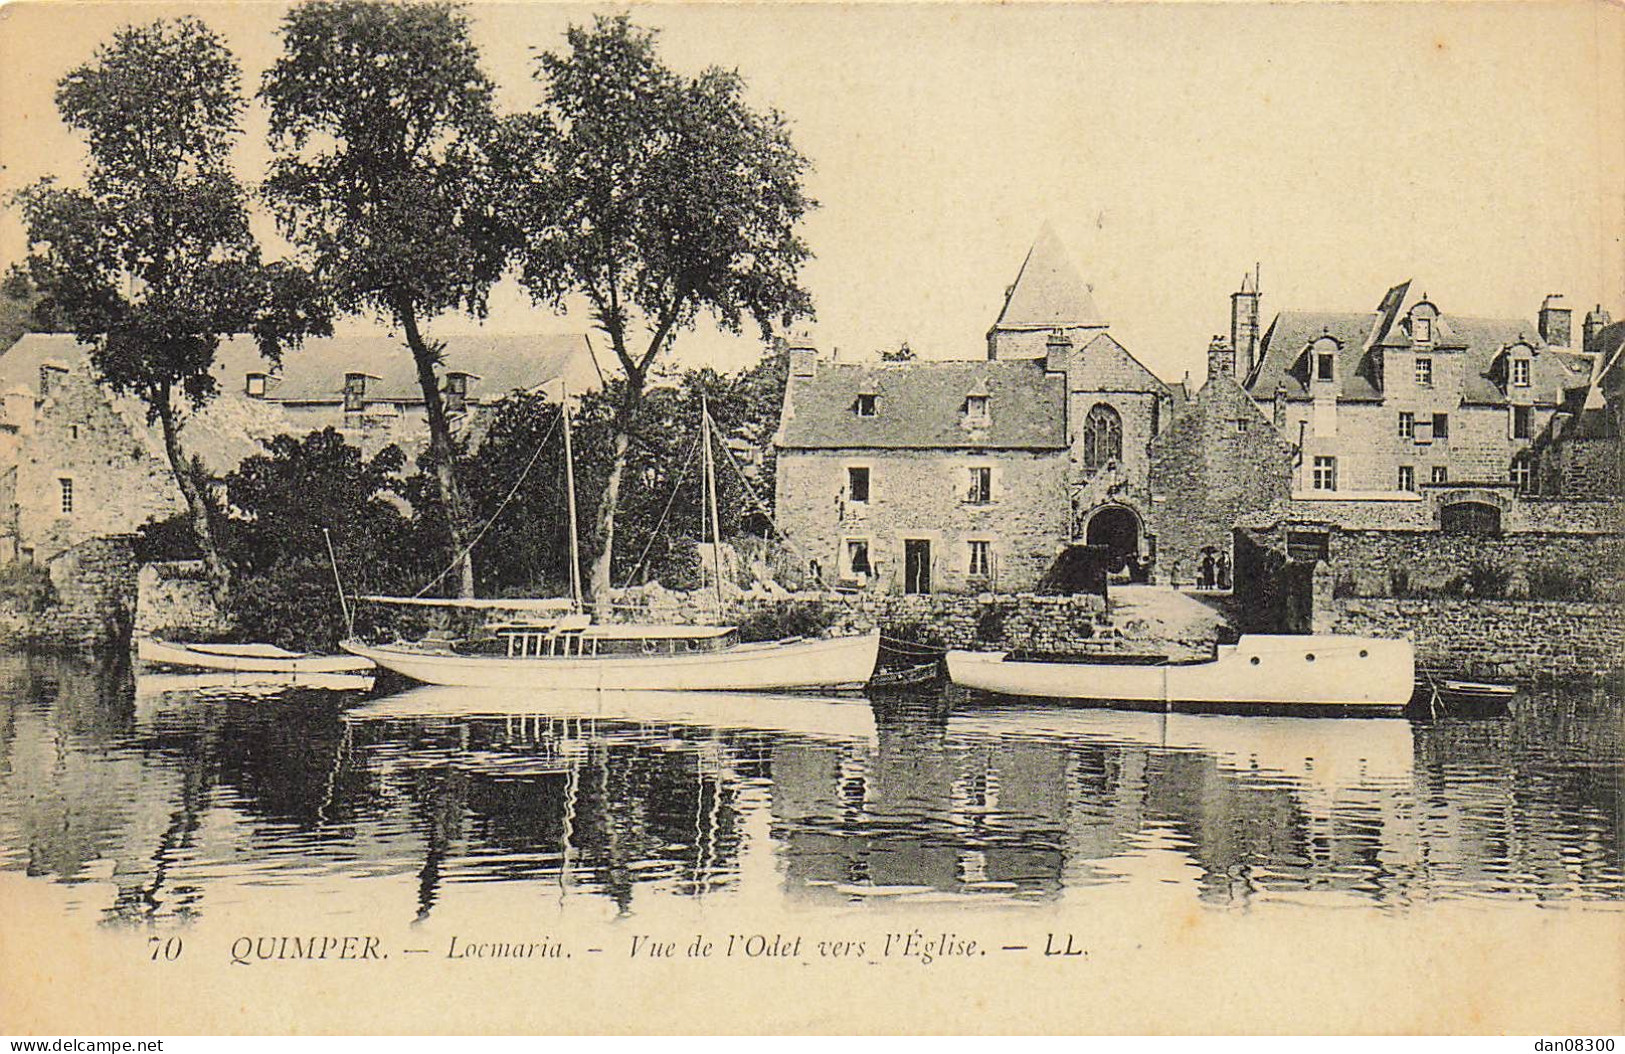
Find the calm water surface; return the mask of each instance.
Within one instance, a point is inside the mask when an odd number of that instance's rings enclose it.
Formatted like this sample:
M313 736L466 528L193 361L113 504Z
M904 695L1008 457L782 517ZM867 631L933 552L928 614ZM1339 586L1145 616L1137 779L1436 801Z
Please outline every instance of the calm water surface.
M1061 709L977 709L933 699L881 704L687 695L553 696L415 689L392 693L232 685L228 679L150 675L56 658L0 657L0 867L69 889L73 914L114 923L206 918L214 905L293 895L319 911L365 877L389 892L378 908L426 920L487 883L528 884L636 917L668 899L747 894L817 912L883 902L1042 903L1104 887L1143 887L1229 912L1269 901L1400 910L1427 901L1472 899L1592 909L1625 906L1625 699L1590 681L1523 694L1503 716L1428 721L1197 716Z

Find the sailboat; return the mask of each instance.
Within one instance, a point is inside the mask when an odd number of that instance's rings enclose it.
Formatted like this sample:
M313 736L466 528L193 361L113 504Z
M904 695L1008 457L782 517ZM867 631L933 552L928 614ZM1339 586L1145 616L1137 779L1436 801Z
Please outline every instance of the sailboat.
M402 642L377 646L353 639L343 642L344 650L411 679L433 685L514 689L673 690L677 691L828 692L860 690L871 678L878 658L879 631L852 637L743 643L735 626L599 623L583 610L569 410L565 405L563 416L570 550L571 597L566 600L448 600L425 598L362 597L377 602L501 611L509 620L489 626L490 636L484 642ZM714 428L707 408L701 411L707 523L710 533L719 623L722 607L720 536L713 454Z

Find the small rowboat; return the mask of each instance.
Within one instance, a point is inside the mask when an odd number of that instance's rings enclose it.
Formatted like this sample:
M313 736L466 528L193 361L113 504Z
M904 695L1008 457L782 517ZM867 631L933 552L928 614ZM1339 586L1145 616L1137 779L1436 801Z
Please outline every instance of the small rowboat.
M140 638L137 643L137 657L143 662L164 666L233 672L296 674L356 673L374 669L372 660L353 655L326 655L290 651L268 644L213 644L169 642L154 638Z

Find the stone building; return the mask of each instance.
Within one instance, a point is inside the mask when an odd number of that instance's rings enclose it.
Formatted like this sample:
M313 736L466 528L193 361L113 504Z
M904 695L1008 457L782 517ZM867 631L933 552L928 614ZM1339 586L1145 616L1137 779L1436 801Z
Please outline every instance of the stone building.
M778 446L777 511L779 522L829 581L906 593L940 590L1030 590L1069 543L1110 547L1119 567L1142 574L1154 558L1156 540L1150 529L1149 444L1174 418L1177 392L1151 373L1108 333L1088 286L1071 264L1052 229L1044 229L1030 250L986 339L986 359L861 365L822 361L810 347L792 348Z
M1587 315L1584 328L1584 351L1591 357L1593 369L1589 378L1565 390L1563 403L1532 446L1531 455L1535 466L1531 488L1538 494L1563 497L1593 498L1625 494L1625 322L1613 323L1600 304Z
M114 396L95 380L85 347L67 334L27 334L0 355L0 558L46 561L86 539L132 533L143 524L170 517L185 508L157 430L139 400ZM423 407L409 356L389 338L333 338L291 352L280 369L270 369L248 340L224 341L214 369L221 393L201 411L188 414L182 435L183 448L219 477L264 448L260 442L278 434L303 435L332 425L370 453L393 441L412 451L427 441ZM456 422L466 424L485 406L511 391L581 390L596 373L584 336L463 340L447 360L442 389Z
M1290 497L1296 452L1236 380L1234 351L1223 338L1215 337L1210 349L1206 383L1180 410L1173 423L1150 443L1151 525L1158 539L1157 578L1173 584L1228 589L1234 580L1233 527L1242 518L1279 505Z
M1481 318L1447 314L1408 281L1389 289L1374 311L1349 313L1280 311L1254 345L1259 292L1255 278L1232 298L1233 342L1244 387L1302 453L1293 484L1294 492L1344 496L1415 491L1429 485L1497 483L1528 490L1533 477L1532 447L1563 403L1566 389L1584 381L1592 369L1591 357L1572 348L1569 310L1555 294L1542 303L1537 323L1515 318Z

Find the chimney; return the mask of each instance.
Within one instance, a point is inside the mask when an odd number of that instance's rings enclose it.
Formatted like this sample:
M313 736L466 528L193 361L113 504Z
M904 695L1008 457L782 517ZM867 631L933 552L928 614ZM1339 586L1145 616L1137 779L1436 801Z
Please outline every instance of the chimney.
M1595 308L1588 312L1585 318L1583 326L1583 341L1582 350L1589 352L1595 352L1599 350L1596 346L1602 329L1611 323L1611 316L1599 303Z
M1046 341L1046 370L1050 372L1062 372L1066 370L1069 357L1073 347L1070 339L1063 330L1057 329L1052 331Z
M1538 325L1541 338L1547 345L1557 347L1571 347L1571 311L1562 301L1562 293L1547 294L1542 304L1539 315Z
M1230 347L1232 351L1232 375L1238 375L1244 379L1250 375L1253 367L1259 339L1260 276L1259 269L1255 264L1255 273L1244 276L1239 291L1232 294Z
M1284 382L1278 385L1273 395L1272 414L1272 420L1276 428L1285 431L1287 416L1287 406L1286 393Z
M787 341L786 352L788 357L789 373L791 378L802 377L810 378L815 375L818 352L810 338L803 334L791 338Z
M1207 379L1210 384L1215 377L1222 375L1233 378L1235 374L1236 359L1234 350L1222 335L1215 335L1210 342L1207 352Z

